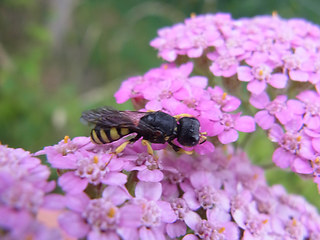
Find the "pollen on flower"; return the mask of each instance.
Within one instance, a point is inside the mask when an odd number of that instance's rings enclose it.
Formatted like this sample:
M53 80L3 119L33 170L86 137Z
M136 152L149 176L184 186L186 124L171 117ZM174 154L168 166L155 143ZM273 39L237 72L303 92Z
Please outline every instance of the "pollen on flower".
M218 233L220 233L220 234L224 232L226 230L225 227L220 227L222 228L218 229Z
M108 214L107 215L109 218L113 218L117 212L115 208L113 207L112 206L109 210Z
M91 184L97 184L101 182L107 172L109 171L105 162L101 161L97 155L92 155L94 156L81 156L81 157L77 162L77 169L75 170L75 174L81 178L87 178Z
M69 136L65 136L64 139L64 143L68 143L69 139L70 140Z
M118 213L118 208L114 206L111 202L105 199L92 199L87 207L87 208L83 213L83 217L86 218L87 222L94 226L98 229L102 231L113 229L117 226L119 214Z
M209 209L213 207L215 203L215 194L213 188L209 186L206 186L196 191L197 195L197 198L201 206L205 209Z
M154 157L149 154L146 156L146 160L145 163L146 167L150 170L158 169L159 167L157 159L157 156Z
M192 12L190 15L191 18L195 18L196 17L196 13Z
M268 219L266 219L262 221L263 224L267 224L268 223Z
M205 220L203 220L198 223L195 233L202 239L210 239L210 238L212 235L213 230L213 226L210 221Z
M87 172L88 175L92 175L93 171L94 173L94 168L92 166L88 166L86 174Z
M171 206L173 210L177 216L180 220L184 219L185 215L189 210L189 209L187 205L185 200L181 198L177 198L171 202Z
M229 121L226 121L225 124L225 126L229 127L233 124Z
M262 76L263 74L263 70L261 68L258 73L258 75Z
M294 133L286 132L282 137L280 142L279 142L282 147L290 152L295 154L299 152L301 143L302 141L302 136Z
M99 159L97 155L96 154L93 158L93 163L97 164L99 161Z
M298 224L297 220L294 218L292 220L292 226L296 227Z
M225 92L224 92L222 96L222 100L225 100L228 94Z
M252 72L253 76L255 76L256 79L261 80L265 80L269 78L270 78L271 74L272 71L270 67L266 65L259 65L257 66L256 66L252 68Z

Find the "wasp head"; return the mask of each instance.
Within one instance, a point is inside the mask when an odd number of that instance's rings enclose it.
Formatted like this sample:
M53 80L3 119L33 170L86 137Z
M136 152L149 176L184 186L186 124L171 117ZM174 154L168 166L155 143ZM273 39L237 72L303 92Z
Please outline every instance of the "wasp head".
M184 117L179 119L179 121L177 139L180 144L184 146L190 146L188 147L194 146L198 144L200 139L200 135L199 131L200 125L199 121L195 118L191 117Z

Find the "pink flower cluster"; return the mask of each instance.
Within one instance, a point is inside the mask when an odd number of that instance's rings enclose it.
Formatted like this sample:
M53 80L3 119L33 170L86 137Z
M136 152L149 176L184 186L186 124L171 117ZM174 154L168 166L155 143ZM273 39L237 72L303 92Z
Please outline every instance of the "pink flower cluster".
M184 240L197 239L291 239L318 239L320 230L320 218L316 209L310 205L301 197L287 194L283 187L277 186L269 187L265 181L264 172L261 168L252 165L244 152L230 147L217 147L214 153L191 156L183 154L178 156L173 152L166 149L157 151L158 159L146 154L146 150L141 141L128 145L123 152L111 158L111 154L121 141L102 146L96 145L90 142L89 138L79 137L72 140L67 138L55 146L47 147L38 154L46 154L48 160L52 166L56 166L61 175L58 180L58 184L65 192L65 210L59 217L60 225L71 237L93 239L140 239L144 240L153 239L173 239L180 238Z
M278 148L274 151L273 158L274 163L281 168L285 168L290 167L292 171L302 174L312 174L316 183L319 183L319 170L320 134L320 96L316 91L306 90L299 93L295 99L289 99L284 95L278 95L272 102L266 93L250 97L250 103L258 109L261 109L255 114L255 119L258 125L262 128L269 131L269 136L270 140L278 144Z
M130 98L146 104L145 109L161 110L174 114L185 112L193 114L200 119L202 129L210 136L217 136L220 142L224 144L236 141L238 137L237 131L250 132L255 130L251 116L240 116L240 113L230 113L238 110L240 99L251 104L241 104L243 112L250 112L253 105L257 110L254 116L255 121L260 127L268 132L270 140L278 144L273 156L273 163L282 168L289 168L295 172L312 176L320 189L320 83L319 51L320 47L320 28L313 24L302 19L282 19L276 14L269 16L260 16L253 18L244 18L235 20L228 14L209 14L197 16L193 15L182 23L158 30L158 37L151 41L151 45L159 51L159 56L171 63L155 69L151 70L143 76L131 78L125 81L115 96L119 104ZM200 146L195 150L199 153L205 152L204 146ZM214 87L207 86L208 76L211 82L215 81ZM224 90L216 84L221 79ZM248 91L242 91L244 83ZM231 91L235 96L226 93ZM198 75L194 76L193 71Z
M35 218L40 208L47 208L51 209L62 205L55 202L63 197L55 194L49 194L55 187L55 181L47 181L50 174L49 168L41 164L38 158L32 157L30 153L21 149L13 149L0 144L0 233L1 239L26 239L26 237L39 240L44 239L62 239L59 231L46 227Z
M216 76L230 77L237 74L238 80L248 82L247 89L254 94L260 94L269 85L275 88L286 88L288 79L298 82L309 82L319 88L319 57L318 50L320 46L320 28L317 26L302 19L295 19L287 20L281 19L276 13L272 16L260 16L253 18L244 18L237 20L233 20L229 14L206 14L208 15L193 16L184 22L170 27L164 28L158 31L158 37L151 41L151 45L159 50L159 55L165 60L172 62L184 55L190 59L195 58L205 58L209 63L209 70Z

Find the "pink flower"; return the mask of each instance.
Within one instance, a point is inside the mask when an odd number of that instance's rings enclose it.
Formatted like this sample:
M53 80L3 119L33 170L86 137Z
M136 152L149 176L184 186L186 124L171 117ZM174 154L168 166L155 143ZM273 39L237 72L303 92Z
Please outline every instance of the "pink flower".
M224 211L222 214L219 209L215 209L215 210L207 212L207 219L202 219L198 216L197 218L192 219L192 221L188 221L188 226L194 231L194 235L190 234L186 235L182 240L199 239L195 236L197 236L202 239L216 239L214 238L221 239L239 239L239 228L234 222L230 221L230 217L226 217Z
M72 140L67 136L56 145L46 147L42 150L38 151L35 155L44 155L44 153L47 157L48 162L52 165L52 167L60 169L74 169L76 164L76 160L74 156L74 153L78 150L83 147L92 147L93 145L88 137L77 137Z
M199 172L195 172L190 176L191 184L193 187L194 191L186 191L183 197L186 201L189 207L193 210L199 209L201 207L205 209L209 209L215 206L221 207L228 210L228 197L224 196L222 192L218 190L221 186L221 182L215 178L213 174L208 172L200 171Z
M264 91L262 94L258 95L252 95L250 99L250 104L251 104L255 107L262 110L256 113L255 116L255 120L258 125L263 129L265 130L271 128L275 121L276 120L280 121L283 124L285 124L292 119L293 112L289 109L286 103L287 97L284 95L279 95L272 101L271 102L268 96Z
M297 48L296 48L294 53L289 53L283 56L284 66L284 70L289 72L288 73L288 74L293 81L305 82L309 80L309 76L308 72L301 69L301 66L305 60L306 62L309 57L309 53L304 49L305 48L299 47Z
M262 93L266 88L268 83L269 84L276 88L283 88L286 86L287 80L287 76L283 74L279 73L274 73L272 74L273 69L269 66L263 63L255 63L255 65L251 68L246 66L242 66L238 67L237 71L239 80L242 81L249 82L247 86L247 89L252 93L258 95Z
M230 20L230 15L226 14L216 14L218 15L206 14L208 15L196 16L198 17L193 16L190 18L185 20L185 24L177 24L170 28L164 28L158 31L158 37L151 41L150 45L158 49L159 49L159 55L164 59L170 62L175 61L178 55L186 55L191 58L199 57L203 54L204 50L210 47L218 45L221 40L221 37L218 29L221 25L225 25L229 24Z
M170 238L176 238L185 235L187 230L187 226L185 223L185 219L194 217L194 212L190 211L190 210L186 203L184 199L180 198L176 198L172 200L171 201L171 206L173 210L177 217L177 221L170 223L166 225L166 231Z
M80 150L74 154L74 158L76 162L76 164L73 171L67 172L60 176L58 180L59 184L65 192L75 193L83 191L87 187L89 183L95 185L102 183L110 185L121 185L125 184L127 180L127 176L120 171L123 169L123 163L120 158L112 161L110 161L112 156L111 154L97 154L90 152Z
M139 182L136 187L135 192L136 198L131 201L133 202L123 207L123 214L126 215L134 214L136 218L140 219L138 228L136 228L133 232L134 235L139 236L140 239L163 239L165 235L164 229L165 223L172 223L176 221L177 217L168 202L160 200L162 192L162 187L160 183L143 182Z
M300 173L308 174L312 172L312 169L310 165L308 160L314 155L313 151L310 138L303 133L303 131L295 131L294 129L288 130L284 133L282 129L279 125L275 124L270 130L269 136L271 139L271 141L278 142L279 146L275 151L272 158L274 163L279 167L284 168L291 167L292 171Z
M72 140L66 138L57 145L44 148L45 149L36 154L46 154L49 162L58 169L64 169L73 170L64 173L59 177L58 182L59 184L65 192L76 193L85 190L89 183L95 185L102 183L112 185L121 185L126 183L128 177L122 172L124 164L124 160L120 157L113 161L109 161L114 157L112 148L116 148L114 144L102 147L94 144L90 142L89 138L79 137Z
M215 88L208 87L207 91L208 91L210 95L210 99L214 101L219 107L222 111L226 112L230 112L234 111L240 106L241 102L238 98L235 97L224 92L222 88L218 86L213 87Z
M208 53L207 56L212 62L211 66L209 68L212 73L216 76L230 77L236 74L237 72L237 67L239 66L239 62L235 56L233 56L227 52L222 51L224 52L218 53L214 52L212 53Z
M151 182L160 182L163 178L163 174L161 170L159 165L158 158L154 156L152 156L147 152L145 148L139 140L131 147L127 147L127 148L122 157L127 160L124 166L124 170L129 171L127 172L133 171L137 171L137 177L140 181ZM153 144L153 149L155 149L158 144Z
M215 121L212 125L212 129L214 130L214 135L217 135L220 142L224 144L235 142L238 138L238 132L236 131L247 132L251 132L255 130L255 122L253 118L248 116L240 116L240 114L241 113L232 115L232 114L223 113L218 117L220 117L219 121Z
M304 91L300 93L296 96L299 101L297 100L290 100L288 103L290 107L295 113L303 116L303 121L309 129L316 130L320 128L320 97L318 93L314 91L308 90L309 91Z
M178 54L182 52L184 53L186 52L181 49L175 49L176 44L179 38L181 38L184 34L185 27L181 24L177 24L171 28L164 28L158 31L158 33L159 37L151 41L150 44L153 47L161 49L161 51L159 54L162 58L170 62L175 60L177 58Z
M101 198L91 199L84 193L70 194L66 195L67 199L67 205L70 210L60 215L59 220L60 226L71 236L78 238L86 237L89 239L105 238L106 239L120 239L120 229L126 225L126 223L122 221L126 218L122 214L120 209L118 206L122 204L131 197L124 187L110 186L104 190Z

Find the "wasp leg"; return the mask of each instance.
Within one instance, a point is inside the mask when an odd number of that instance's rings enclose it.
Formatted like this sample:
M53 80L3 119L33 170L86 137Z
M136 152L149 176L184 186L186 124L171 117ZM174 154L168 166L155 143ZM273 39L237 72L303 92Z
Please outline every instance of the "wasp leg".
M207 139L207 137L205 135L208 133L206 132L202 132L200 133L200 137L201 141L200 139L200 144L203 144Z
M107 162L105 167L110 163L113 158L114 157L118 154L122 152L123 150L124 152L125 147L130 143L132 142L128 141L130 140L123 142L121 145L116 148L114 152L111 153L111 156L108 162Z
M124 142L119 146L116 148L114 154L118 154L122 152L123 150L124 152L125 147L130 143L132 143L130 141L126 141Z
M136 142L137 140L141 138L141 135L137 134L139 135L137 135L133 138L124 142L119 146L116 149L114 153L115 155L121 153L123 150L124 152L125 147L129 144Z
M171 145L174 150L175 151L179 153L184 153L189 155L193 154L194 151L187 151L176 145L170 141L168 143Z
M154 156L154 152L151 145L149 141L143 139L142 142L141 140L142 145L147 146L147 148L148 154L149 154L155 158L156 160L155 154Z
M178 120L184 117L194 117L190 114L188 114L184 113L184 114L175 115L174 118L176 118Z
M135 137L122 143L122 144L118 146L112 154L107 164L108 165L112 159L113 157L122 152L123 152L127 145L135 142L142 137L141 136L140 134L137 134Z

